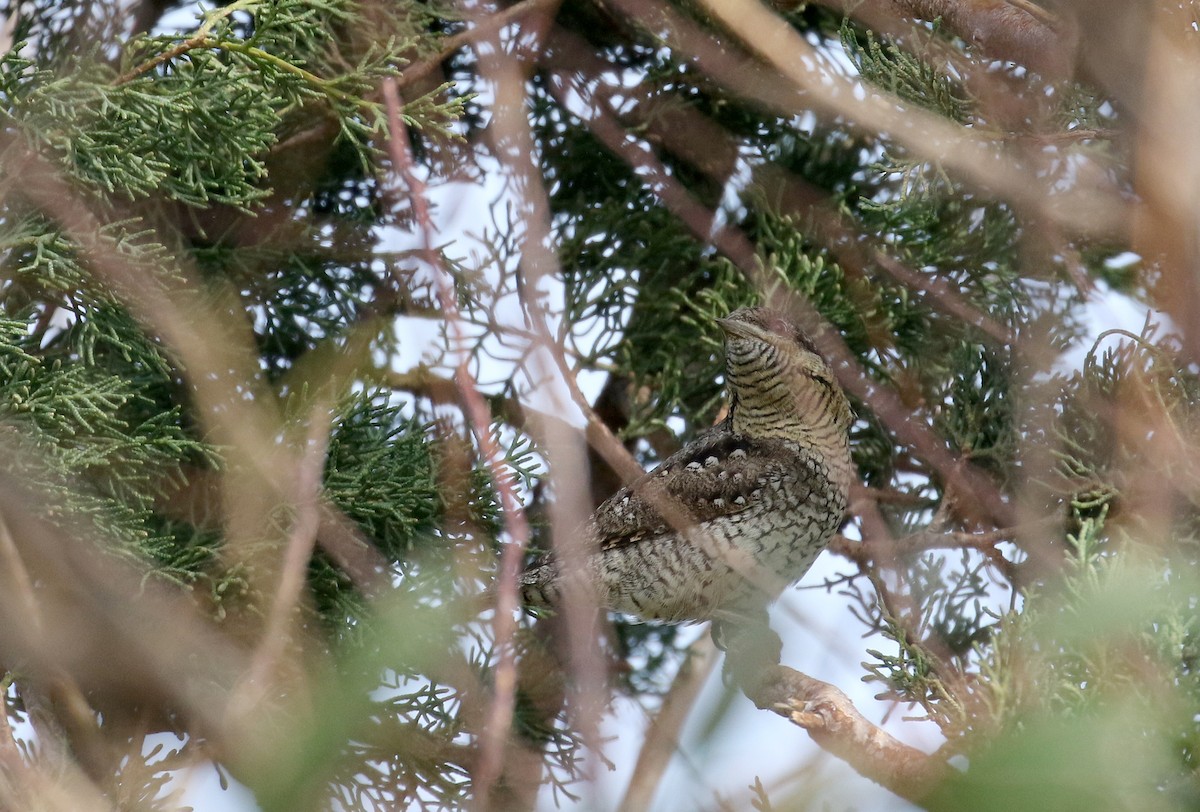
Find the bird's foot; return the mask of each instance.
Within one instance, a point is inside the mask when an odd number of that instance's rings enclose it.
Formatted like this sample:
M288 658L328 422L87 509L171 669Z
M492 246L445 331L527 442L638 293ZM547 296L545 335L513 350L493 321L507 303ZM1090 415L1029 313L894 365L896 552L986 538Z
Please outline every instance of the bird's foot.
M768 625L766 611L749 616L745 615L715 619L712 624L711 633L715 645L725 652L723 675L726 683L745 688L754 686L769 675L781 660L782 640Z

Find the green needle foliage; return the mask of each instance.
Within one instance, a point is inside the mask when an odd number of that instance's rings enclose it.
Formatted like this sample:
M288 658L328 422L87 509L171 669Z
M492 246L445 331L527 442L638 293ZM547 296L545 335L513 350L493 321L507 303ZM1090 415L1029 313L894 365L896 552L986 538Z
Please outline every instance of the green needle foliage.
M880 694L935 724L954 771L916 799L933 809L1195 809L1200 681L1196 680L1200 471L1194 465L1200 384L1183 325L1108 334L1076 365L1069 355L1094 328L1093 287L1145 301L1170 264L1133 254L1128 239L1051 217L1056 197L1099 189L1130 199L1133 115L1100 83L1046 80L1019 66L992 63L950 19L876 29L819 6L781 2L780 26L816 50L818 68L901 112L894 127L877 128L784 83L763 53L722 28L704 3L663 3L661 19L611 12L606 4L566 3L540 28L515 11L501 32L439 1L239 0L204 10L145 0L123 17L95 3L10 3L13 42L0 61L0 444L8 462L0 482L0 653L8 712L28 772L0 783L0 807L27 808L53 785L66 808L177 809L167 778L208 760L250 788L262 809L529 808L538 797L580 798L585 751L597 746L588 676L653 707L680 670L689 631L615 618L593 665L607 673L582 676L539 619L498 641L484 597L520 527L504 511L506 493L524 502L535 548L548 548L557 482L548 477L562 449L544 446L547 380L562 370L600 387L594 411L644 468L655 464L723 413L720 317L745 304L804 301L845 345L847 380L861 374L851 443L860 481L825 592L867 632L860 675ZM468 181L494 198L431 239L443 268L430 268L419 210L395 160L389 90L398 89L416 176L432 184ZM995 151L1036 188L1005 194L919 141L926 114ZM490 421L478 426L463 407L459 361L479 383ZM558 261L535 280L528 240L542 240ZM446 272L462 322L451 326L433 276ZM547 352L532 315L544 307L559 331ZM590 458L594 503L615 474ZM435 351L415 347L418 320L439 334ZM532 153L509 142L514 119L530 129ZM95 636L106 656L81 658L71 647ZM522 104L502 109L512 75L526 94ZM166 759L148 756L165 733L178 734ZM439 188L438 223L460 214ZM756 779L752 805L771 808L768 786ZM511 721L501 699L514 679Z

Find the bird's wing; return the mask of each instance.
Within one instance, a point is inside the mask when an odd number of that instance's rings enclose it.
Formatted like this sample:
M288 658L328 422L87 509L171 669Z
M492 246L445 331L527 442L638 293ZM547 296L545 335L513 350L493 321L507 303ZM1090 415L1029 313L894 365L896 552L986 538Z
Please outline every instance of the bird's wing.
M601 549L608 549L747 510L762 498L762 488L804 464L798 454L780 441L751 439L718 426L670 457L660 466L614 494L597 509L592 519L591 528Z

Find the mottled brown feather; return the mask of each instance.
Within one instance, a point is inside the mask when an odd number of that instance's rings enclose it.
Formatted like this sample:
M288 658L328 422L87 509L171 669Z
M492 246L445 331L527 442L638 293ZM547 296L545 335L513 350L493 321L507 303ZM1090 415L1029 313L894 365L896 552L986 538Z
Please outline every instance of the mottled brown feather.
M598 507L591 523L601 552L683 528L672 528L672 518L693 526L737 514L754 507L765 483L779 479L799 465L796 452L787 442L774 439L759 439L733 434L724 422L698 437L655 469L617 492ZM664 517L660 508L665 506L672 515Z

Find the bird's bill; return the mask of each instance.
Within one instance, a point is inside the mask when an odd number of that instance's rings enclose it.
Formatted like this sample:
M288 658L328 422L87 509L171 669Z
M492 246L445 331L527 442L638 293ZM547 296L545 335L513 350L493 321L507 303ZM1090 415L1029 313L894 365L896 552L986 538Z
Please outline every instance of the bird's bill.
M719 318L714 320L727 335L748 338L756 337L756 333L752 330L751 326L741 321L733 320L726 318Z

